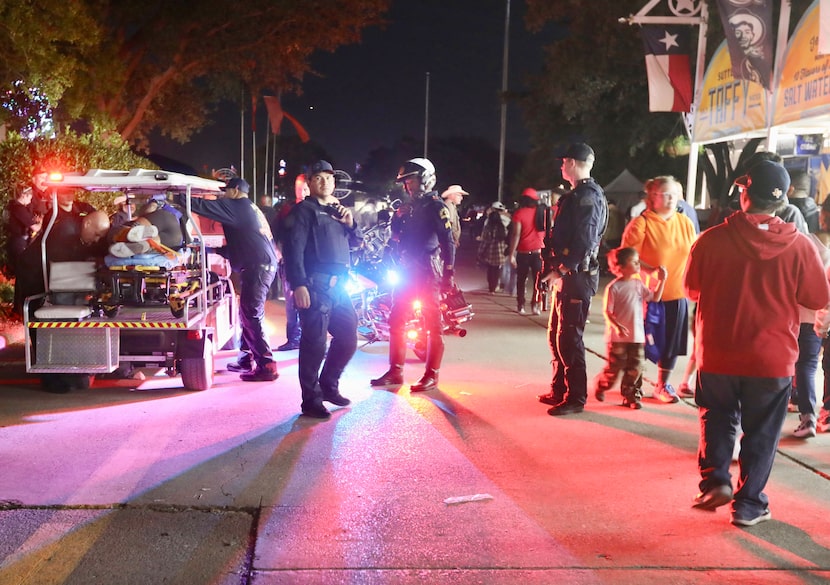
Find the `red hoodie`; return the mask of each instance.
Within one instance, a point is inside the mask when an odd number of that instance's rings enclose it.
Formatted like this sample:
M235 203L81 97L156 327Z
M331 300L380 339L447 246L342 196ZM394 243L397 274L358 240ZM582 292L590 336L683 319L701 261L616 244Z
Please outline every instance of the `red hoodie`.
M729 217L725 223L705 231L692 247L685 275L685 287L688 297L697 302L695 351L700 371L715 374L758 377L792 377L798 353L799 305L812 309L824 308L830 301L830 287L817 251L808 237L798 232L793 224L786 223L775 217L737 212Z

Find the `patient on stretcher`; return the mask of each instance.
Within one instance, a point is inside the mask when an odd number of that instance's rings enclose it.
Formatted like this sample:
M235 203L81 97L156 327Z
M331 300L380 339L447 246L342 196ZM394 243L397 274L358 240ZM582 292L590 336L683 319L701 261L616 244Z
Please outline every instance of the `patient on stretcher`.
M182 249L190 240L183 214L177 208L163 200L152 199L140 209L135 219L114 227L109 232L109 253L113 258L107 257L106 262L108 266L116 265L133 264L134 262L119 259L138 259L143 264L161 265L181 263L183 256Z

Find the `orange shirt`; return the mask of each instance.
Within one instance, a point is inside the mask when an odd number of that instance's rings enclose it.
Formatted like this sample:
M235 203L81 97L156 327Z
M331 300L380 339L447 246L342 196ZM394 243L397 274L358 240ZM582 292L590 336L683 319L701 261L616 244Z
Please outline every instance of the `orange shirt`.
M694 227L690 219L683 214L675 213L666 221L651 210L647 210L642 215L635 218L628 224L623 234L621 246L635 248L643 262L654 267L662 265L666 266L668 273L662 300L667 301L676 300L684 297L683 278L687 261L691 247L696 238Z

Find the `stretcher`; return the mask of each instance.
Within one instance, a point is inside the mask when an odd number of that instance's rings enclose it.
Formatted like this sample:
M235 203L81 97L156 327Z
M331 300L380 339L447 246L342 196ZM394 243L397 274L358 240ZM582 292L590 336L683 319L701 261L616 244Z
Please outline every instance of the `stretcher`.
M101 262L49 262L46 242L57 216L54 212L45 227L41 253L45 292L26 297L23 308L26 339L26 372L41 374L42 385L74 387L82 376L88 386L91 376L127 367L156 367L164 369L170 377L180 375L185 390L206 390L213 385L215 355L218 350L233 347L240 330L238 304L226 260L207 254L207 248L221 245L216 236L203 234L196 221L194 241L180 250L161 249L159 254L145 254L128 258L105 257ZM75 174L49 180L53 209L57 209L57 191L63 189L80 189L132 196L167 197L172 194L185 194L185 217L191 221L191 196L219 196L223 186L221 182L172 172L138 169L119 171L93 169L84 174Z

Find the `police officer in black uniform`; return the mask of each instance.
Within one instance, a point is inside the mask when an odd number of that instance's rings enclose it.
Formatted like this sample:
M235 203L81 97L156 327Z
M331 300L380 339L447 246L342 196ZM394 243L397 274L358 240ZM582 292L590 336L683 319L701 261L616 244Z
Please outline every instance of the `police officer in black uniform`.
M393 238L397 239L401 266L404 270L403 281L395 291L389 322L390 328L389 370L379 378L371 380L371 386L398 386L403 384L403 366L406 352L405 327L415 300L419 300L428 335L425 372L421 379L410 387L412 393L437 389L438 375L444 351L443 330L439 304L441 291L453 289L455 250L450 215L438 192L433 190L436 181L435 168L427 158L416 158L408 161L400 168L397 178L412 199L411 203L400 208L393 224Z
M228 258L234 271L240 273L240 314L242 329L242 353L232 371L242 371L240 378L246 382L271 381L278 379L278 369L263 327L267 293L275 276L277 263L274 241L270 228L262 213L249 197L250 185L243 179L234 176L226 185L224 197L214 200L191 198L191 210L204 217L222 223L227 246L216 251ZM186 204L185 196L179 193L174 200L182 207Z
M350 262L350 245L357 246L361 238L350 210L341 205L334 196L335 180L333 167L327 161L318 161L312 165L308 178L310 195L292 209L284 221L283 251L286 275L293 291L295 305L299 311L302 330L299 345L299 378L302 394L302 415L327 420L331 414L323 404L323 400L339 406L347 406L351 401L339 393L339 379L357 349L357 316L349 294L345 288ZM332 335L331 345L326 355L327 333Z
M554 283L555 294L549 318L548 337L553 359L553 377L550 393L539 396L541 402L552 405L547 414L554 416L583 412L587 397L587 374L583 336L592 297L597 292L599 280L599 264L597 258L601 239L607 226L608 215L607 202L601 188L590 175L595 158L594 150L584 142L570 145L562 158L562 177L572 184L573 189L561 197L557 203L547 255L548 272L542 280Z

